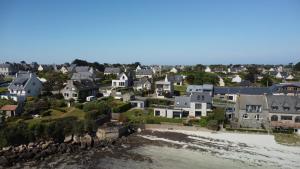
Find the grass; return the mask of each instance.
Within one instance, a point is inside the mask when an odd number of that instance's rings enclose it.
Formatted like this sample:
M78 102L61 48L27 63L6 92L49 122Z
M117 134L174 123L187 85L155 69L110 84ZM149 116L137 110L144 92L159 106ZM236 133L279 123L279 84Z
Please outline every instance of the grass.
M183 123L183 119L175 119L163 117L155 117L153 113L153 109L139 110L141 109L132 109L128 111L123 113L122 115L126 117L130 123L131 122L137 124L160 124L165 122L170 123Z
M293 145L300 146L300 136L296 134L290 134L278 133L274 133L275 141L280 144L291 145Z
M9 92L8 91L7 87L0 87L0 94L3 93Z
M174 85L174 90L179 92L180 95L185 95L187 87L187 85L185 84L181 86Z
M72 107L70 108L65 108L66 112L61 111L53 109L50 109L51 113L51 115L49 116L47 116L36 118L24 120L20 118L16 118L15 120L9 122L9 125L13 125L17 124L17 123L22 121L31 125L34 124L42 122L48 122L53 121L64 118L70 117L74 117L78 120L84 120L85 113L83 110Z

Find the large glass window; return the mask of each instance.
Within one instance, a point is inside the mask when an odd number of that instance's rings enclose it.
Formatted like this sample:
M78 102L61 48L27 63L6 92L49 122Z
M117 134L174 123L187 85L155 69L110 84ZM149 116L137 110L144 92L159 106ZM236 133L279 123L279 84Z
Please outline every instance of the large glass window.
M276 115L272 115L271 117L271 121L278 121L278 116Z
M292 116L281 116L281 120L292 120Z
M295 119L295 123L300 123L300 116L296 116Z

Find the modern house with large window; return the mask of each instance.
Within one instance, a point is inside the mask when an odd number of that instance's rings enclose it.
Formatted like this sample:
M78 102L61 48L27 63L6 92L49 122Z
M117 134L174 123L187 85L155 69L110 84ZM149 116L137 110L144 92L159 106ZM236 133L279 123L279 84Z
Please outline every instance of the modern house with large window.
M61 92L63 95L65 100L67 100L74 99L75 101L86 100L86 97L91 96L96 96L98 89L98 88L93 81L87 79L85 80L79 80L81 81L73 80L68 80L66 85L65 86L61 91Z
M163 98L167 95L169 96L173 96L174 92L174 86L173 81L170 81L168 77L168 75L166 75L165 79L161 81L156 81L155 84L155 92L157 97L159 98Z
M208 112L212 111L212 97L207 93L193 93L192 95L188 96L181 96L175 97L175 99L174 106L165 107L159 108L154 108L154 116L158 116L170 118L199 118L207 116Z
M113 80L112 81L112 86L113 88L122 87L128 87L129 85L129 80L128 76L124 73L121 73L118 77L117 79Z

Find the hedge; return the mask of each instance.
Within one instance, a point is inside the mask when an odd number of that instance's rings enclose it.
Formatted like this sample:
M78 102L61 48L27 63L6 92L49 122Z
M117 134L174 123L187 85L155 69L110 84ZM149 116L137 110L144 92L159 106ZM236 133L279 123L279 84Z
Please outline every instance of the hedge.
M128 111L131 107L131 103L126 103L124 104L123 104L113 108L112 111L115 113L120 113Z

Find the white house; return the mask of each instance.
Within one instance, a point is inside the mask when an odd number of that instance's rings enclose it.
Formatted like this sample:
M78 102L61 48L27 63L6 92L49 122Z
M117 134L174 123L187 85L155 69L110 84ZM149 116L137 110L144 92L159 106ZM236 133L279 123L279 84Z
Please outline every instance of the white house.
M154 116L158 116L170 118L199 118L207 116L207 112L212 111L212 97L207 93L194 93L190 96L183 96L175 97L175 99L174 106L172 106L168 108L154 108Z
M63 66L62 66L60 70L61 73L66 74L68 73L68 71L67 67Z
M138 91L147 90L151 90L151 85L150 81L146 78L143 78L139 79L140 80L134 82L134 87L133 85L134 90Z
M113 88L122 87L128 87L128 78L126 74L125 73L121 73L118 77L118 79L114 80L112 80L112 86Z
M162 81L156 81L155 84L155 92L158 98L164 98L164 94L170 94L168 95L172 96L174 91L174 86L173 82L169 80L168 76L166 75L165 79Z
M286 76L286 80L293 80L294 78L294 77L291 73L287 78Z
M178 73L178 71L174 66L170 71L172 73L176 73L174 74Z
M219 86L225 86L225 84L224 80L220 77L219 78Z
M283 77L281 73L279 72L278 71L275 77L277 79L282 79Z
M39 71L43 71L44 69L42 65L39 65L38 70Z
M205 72L209 72L210 74L211 70L209 66L208 65L205 70Z
M20 72L16 74L16 77L8 87L8 89L11 95L13 95L17 96L18 100L19 101L23 101L29 96L38 96L40 93L42 88L42 84L35 74L27 72Z
M232 77L232 82L237 83L241 83L242 79L239 75L236 75L233 79Z
M136 68L136 72L137 71L142 69L139 64Z

